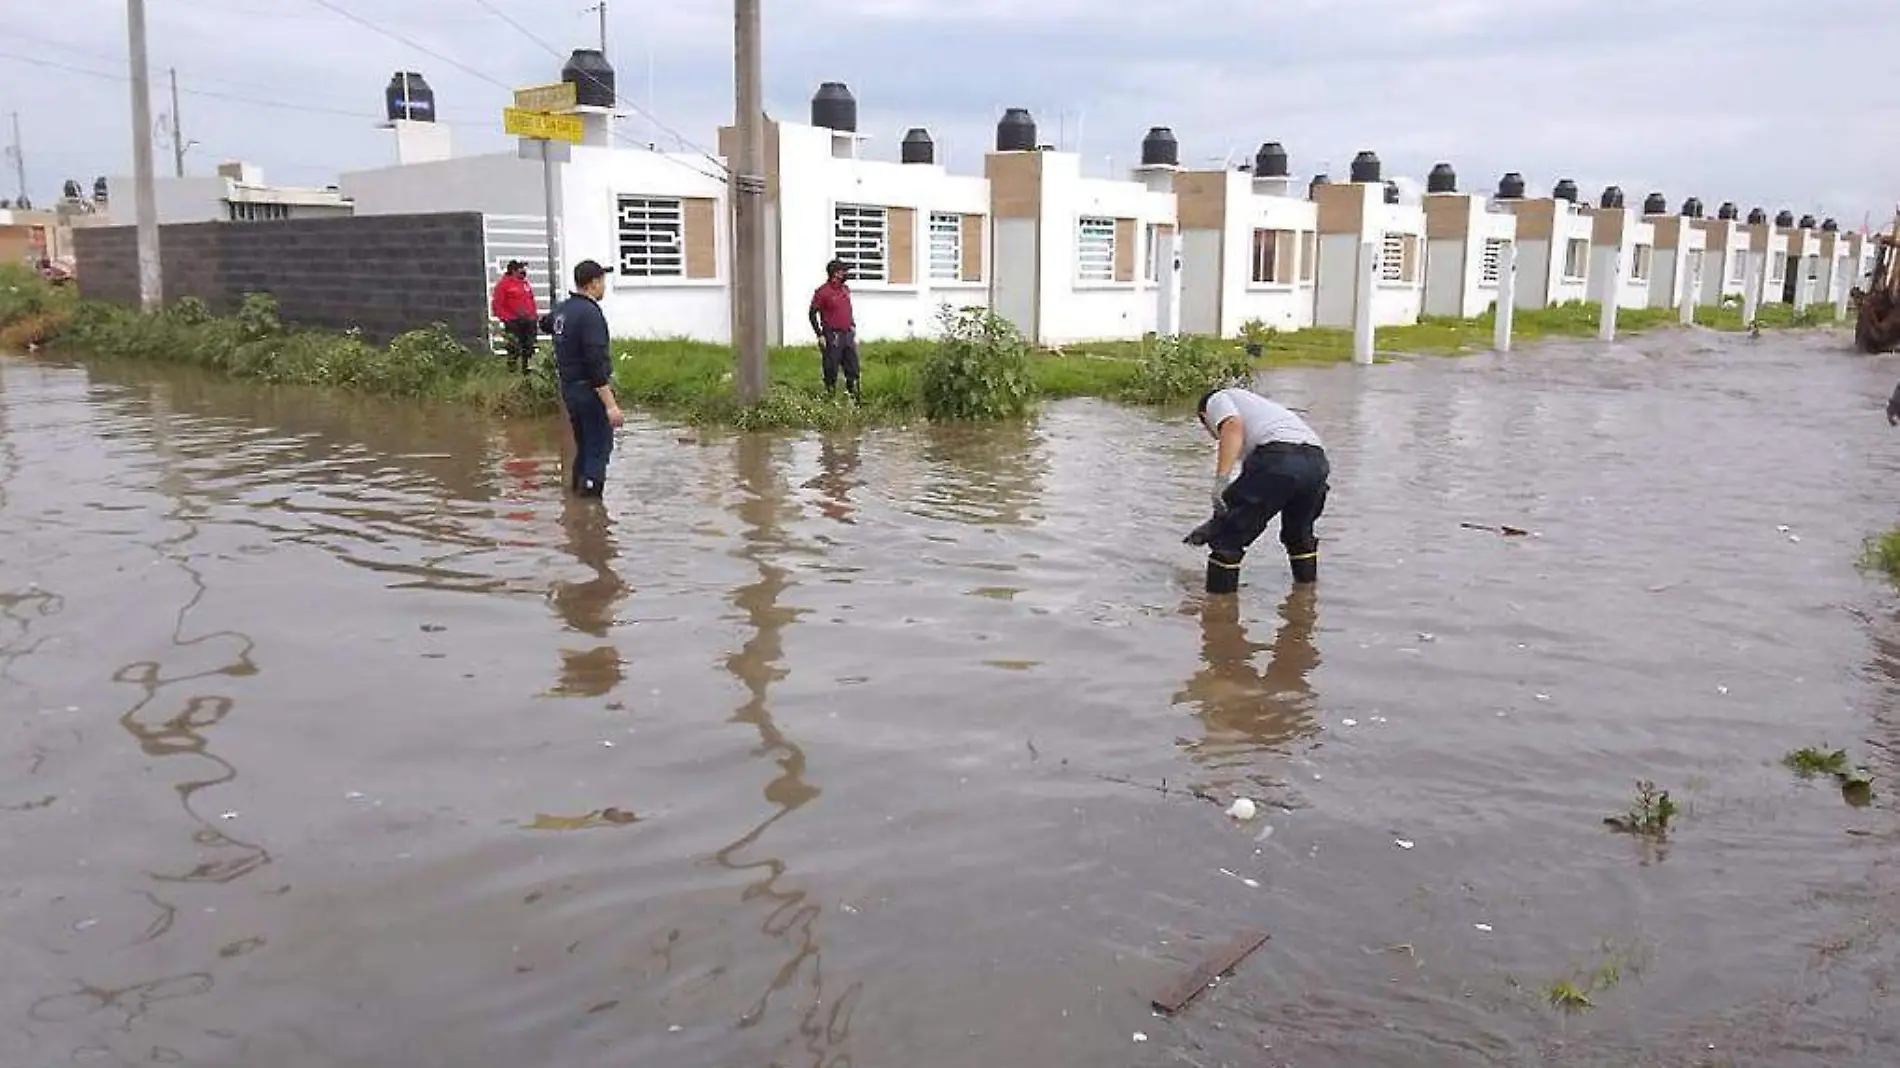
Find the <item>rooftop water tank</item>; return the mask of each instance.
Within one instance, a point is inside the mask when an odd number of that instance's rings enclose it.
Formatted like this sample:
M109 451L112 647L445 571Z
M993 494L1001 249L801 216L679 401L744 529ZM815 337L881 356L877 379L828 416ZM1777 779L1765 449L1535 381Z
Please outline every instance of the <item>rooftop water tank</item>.
M1395 181L1385 181L1383 191L1383 199L1385 204L1399 204L1401 196L1401 190Z
M1718 209L1717 218L1720 220L1734 220L1738 218L1738 206L1733 202L1723 202Z
M1764 224L1768 221L1768 217L1764 209L1757 207L1750 210L1747 217L1747 222L1752 225Z
M435 95L421 74L413 72L395 72L385 90L386 112L388 120L392 122L402 120L425 122L435 122Z
M1816 218L1811 214L1804 214L1800 219L1798 224L1799 228L1806 230L1811 230L1815 228L1817 224Z
M1704 204L1699 198L1691 197L1684 201L1681 210L1682 215L1690 218L1699 219L1704 217Z
M1600 198L1600 207L1604 209L1622 209L1625 205L1624 193L1619 186L1612 185L1606 187L1603 191Z
M1004 152L1034 151L1037 146L1037 126L1029 111L1024 108L1009 108L998 123L996 131L996 151Z
M1573 180L1566 178L1556 183L1553 189L1553 199L1564 200L1574 203L1578 200L1578 186Z
M1832 233L1838 232L1839 228L1838 222L1832 218L1828 218L1822 223L1821 228L1823 232Z
M1261 145L1254 159L1253 172L1257 178L1276 178L1289 176L1289 155L1279 142L1268 142Z
M578 105L588 107L613 108L616 102L614 69L599 49L574 49L562 69L562 81L575 84Z
M905 134L900 146L900 160L906 164L934 164L934 142L925 128L911 128Z
M1356 154L1350 165L1349 178L1353 183L1376 183L1381 181L1382 166L1379 159L1373 151L1366 150Z
M64 199L71 200L77 200L82 199L82 190L80 184L75 180L69 179L64 182L62 192Z
M811 126L847 133L857 133L857 102L845 83L830 81L821 84L810 100Z
M100 176L95 179L93 187L93 198L95 202L102 204L108 202L108 185L106 177Z
M1514 200L1523 199L1526 191L1526 183L1520 172L1507 172L1500 180L1497 191L1497 198L1503 200Z
M1776 214L1774 222L1777 227L1788 228L1792 228L1795 224L1796 220L1794 214L1789 210L1783 209Z
M1141 151L1141 161L1143 166L1177 166L1179 157L1178 143L1170 128L1161 126L1149 128L1142 142Z
M1653 192L1645 198L1643 210L1644 215L1667 215L1668 209L1666 197L1659 192Z
M1448 162L1441 162L1434 165L1428 176L1427 189L1429 193L1440 194L1455 193L1457 189L1457 179L1453 168Z
M1321 173L1315 175L1309 183L1308 194L1309 199L1315 199L1319 188L1331 184L1330 178L1327 174Z

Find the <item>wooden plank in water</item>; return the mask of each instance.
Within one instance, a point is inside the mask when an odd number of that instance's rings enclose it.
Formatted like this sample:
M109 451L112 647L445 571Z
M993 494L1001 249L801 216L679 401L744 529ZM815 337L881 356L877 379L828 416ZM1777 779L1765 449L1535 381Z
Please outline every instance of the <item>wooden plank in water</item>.
M1215 949L1197 965L1153 999L1152 1004L1155 1009L1165 1014L1173 1014L1188 1004L1219 977L1229 972L1243 959L1269 939L1268 932L1250 929L1242 931L1229 941Z

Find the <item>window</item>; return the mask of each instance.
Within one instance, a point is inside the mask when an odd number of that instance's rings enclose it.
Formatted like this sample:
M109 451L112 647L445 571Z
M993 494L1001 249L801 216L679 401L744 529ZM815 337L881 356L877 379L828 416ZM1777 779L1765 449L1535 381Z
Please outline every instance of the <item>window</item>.
M683 208L679 199L632 196L618 196L617 201L617 228L618 276L633 278L679 277L684 276L683 225Z
M1502 253L1505 242L1498 238L1486 238L1483 244L1481 255L1481 284L1492 286L1498 285L1501 271Z
M1251 281L1256 284L1281 284L1289 281L1292 273L1291 263L1296 245L1294 231L1255 229L1253 236Z
M1083 217L1078 220L1076 243L1077 253L1077 279L1084 282L1113 282L1115 277L1116 239L1116 227L1114 219L1097 217Z
M834 256L848 267L855 281L885 282L887 275L887 211L881 207L841 204L834 211Z
M1770 280L1777 283L1785 279L1788 255L1784 252L1774 253Z
M963 217L956 213L932 212L929 217L928 275L931 281L959 281L962 263L962 241Z
M1653 262L1653 247L1649 245L1639 244L1633 247L1631 281L1648 281L1651 277Z
M1310 283L1314 279L1316 259L1316 246L1317 236L1315 232L1309 231L1302 235L1300 247L1300 266L1299 277L1301 282Z
M1731 248L1728 253L1729 261L1729 280L1733 283L1741 283L1745 281L1746 275L1748 255L1745 250Z
M1406 240L1405 235L1385 232L1379 257L1379 279L1385 282L1399 282L1403 280L1406 255Z
M1587 239L1574 238L1567 241L1563 271L1563 278L1571 281L1584 280L1587 276L1589 253L1589 243Z
M1161 251L1161 229L1153 223L1145 225L1144 232L1146 254L1144 268L1144 281L1152 283L1158 281Z
M227 202L230 221L278 221L290 219L290 207L286 204L236 201Z

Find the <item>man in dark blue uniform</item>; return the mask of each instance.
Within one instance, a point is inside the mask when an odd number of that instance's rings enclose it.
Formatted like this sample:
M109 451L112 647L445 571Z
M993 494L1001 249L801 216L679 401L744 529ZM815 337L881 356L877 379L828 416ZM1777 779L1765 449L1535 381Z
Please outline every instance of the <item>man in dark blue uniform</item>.
M574 268L575 291L552 312L549 326L554 339L555 360L563 400L573 430L576 452L570 483L575 494L585 497L601 496L615 429L624 423L612 389L613 369L608 325L598 302L605 290L605 270L594 260L584 260Z

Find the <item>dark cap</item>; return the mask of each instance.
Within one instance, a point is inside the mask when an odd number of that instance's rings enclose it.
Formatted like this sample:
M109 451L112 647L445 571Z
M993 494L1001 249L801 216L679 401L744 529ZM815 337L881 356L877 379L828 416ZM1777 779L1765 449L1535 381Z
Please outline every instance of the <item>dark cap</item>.
M516 259L508 260L505 266L505 272L511 273L518 270L525 270L526 266L526 262Z
M826 272L827 276L834 273L849 273L849 267L842 260L834 259L827 263L826 268Z
M575 266L573 273L576 288L583 288L606 275L609 272L596 261L589 259L582 261Z

